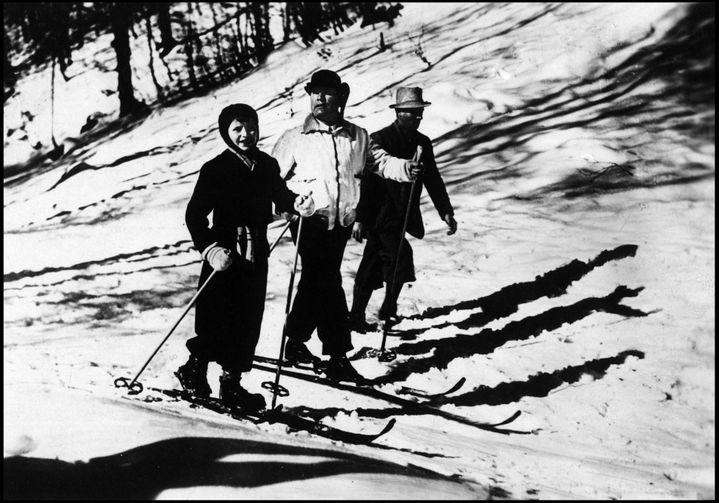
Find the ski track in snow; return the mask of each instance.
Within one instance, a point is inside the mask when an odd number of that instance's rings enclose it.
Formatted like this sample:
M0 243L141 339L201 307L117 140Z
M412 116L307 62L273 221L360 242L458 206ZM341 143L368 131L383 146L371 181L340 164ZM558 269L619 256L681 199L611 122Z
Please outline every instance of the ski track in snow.
M714 497L714 180L713 113L703 107L706 90L668 65L677 60L696 63L700 57L689 28L702 17L701 6L666 4L443 4L406 4L394 27L351 28L325 43L324 55L289 43L246 78L175 105L78 146L59 161L6 176L4 191L4 383L6 471L53 497L200 498L362 497L367 498L566 498L677 499ZM465 422L399 408L384 400L285 377L291 395L279 401L335 427L370 433L395 416L398 424L374 446L353 446L287 431L280 425L251 425L177 403L133 400L111 385L116 377L133 377L195 293L200 263L182 219L200 165L222 148L215 124L217 113L227 103L246 100L259 109L263 149L269 151L281 131L300 120L306 108L304 81L316 67L334 68L353 86L346 116L371 132L391 121L395 86L420 84L431 103L420 130L433 138L436 157L456 211L459 231L449 237L425 192L422 201L427 237L412 241L418 280L403 290L398 311L405 316L387 342L398 358L388 364L361 355L380 346L381 333L353 334L355 367L391 394L406 386L436 393L467 377L461 389L430 402ZM293 249L286 236L271 256L267 300L258 355L277 355ZM139 379L148 386L175 388L172 372L186 357L185 341L193 334L191 312ZM342 269L348 301L363 245L350 241ZM466 422L499 422L519 409L522 413L506 435L477 429ZM254 370L244 380L256 390L271 374ZM107 104L76 100L84 116ZM382 296L374 293L367 312L373 322ZM210 382L216 394L220 368L210 365ZM19 104L5 103L6 123ZM308 346L318 355L322 350L315 336ZM270 242L281 232L278 221L269 232ZM40 85L32 75L19 89ZM380 30L389 50L377 50Z

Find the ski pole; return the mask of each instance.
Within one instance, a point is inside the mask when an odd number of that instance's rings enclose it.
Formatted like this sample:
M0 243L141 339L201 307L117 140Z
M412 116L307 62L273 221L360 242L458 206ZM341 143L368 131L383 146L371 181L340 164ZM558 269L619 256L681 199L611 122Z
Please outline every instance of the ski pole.
M285 397L287 393L286 389L280 387L279 383L281 374L282 362L284 355L284 351L286 339L286 328L292 302L292 295L298 259L302 227L304 218L300 217L298 225L294 261L290 278L288 289L285 313L285 318L282 333L280 350L277 364L277 368L274 383L269 381L262 383L263 388L272 390L273 396L271 408L274 409L276 405L276 401L278 394L282 393Z
M404 220L396 257L392 280L389 286L388 296L389 294L391 299L393 299L397 281L400 255L402 248L410 214L412 201L417 183L417 177L412 182ZM383 337L380 352L380 359L384 353L387 335L387 324L385 323L383 330ZM416 151L412 160L416 162L420 159L423 149L421 145L418 145Z
M171 335L182 320L192 307L203 290L214 276L217 270L213 270L211 274L195 294L182 314L162 341L148 359L134 378L128 384L127 378L123 377L118 378L114 381L115 387L126 387L129 389L128 394L139 394L143 389L142 384L136 381L153 358Z
M271 246L269 250L268 254L271 254L272 251L277 245L283 236L289 228L291 221L289 221L284 227L280 234Z

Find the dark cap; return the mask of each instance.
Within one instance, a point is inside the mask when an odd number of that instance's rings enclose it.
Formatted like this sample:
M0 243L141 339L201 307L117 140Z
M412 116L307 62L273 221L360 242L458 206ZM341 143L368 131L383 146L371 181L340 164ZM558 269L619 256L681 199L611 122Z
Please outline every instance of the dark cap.
M308 94L317 88L326 88L335 89L339 93L343 93L343 87L341 79L338 74L330 70L321 69L312 75L311 80L305 87L305 90Z
M258 123L258 116L256 111L249 105L241 103L237 103L225 107L220 113L218 120L219 125L221 130L227 128L232 121L236 119L240 120L244 119L248 119L252 120L256 123Z

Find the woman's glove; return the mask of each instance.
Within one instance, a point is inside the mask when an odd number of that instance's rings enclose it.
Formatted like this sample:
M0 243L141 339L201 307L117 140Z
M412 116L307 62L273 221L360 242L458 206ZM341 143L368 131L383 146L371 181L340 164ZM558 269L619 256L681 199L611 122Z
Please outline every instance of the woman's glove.
M227 249L216 245L212 245L203 252L203 257L212 267L215 271L223 271L230 267L232 260L230 256L230 251Z
M298 196L295 200L294 204L294 208L298 213L302 217L308 217L312 216L315 212L315 204L312 198L311 193L305 196Z

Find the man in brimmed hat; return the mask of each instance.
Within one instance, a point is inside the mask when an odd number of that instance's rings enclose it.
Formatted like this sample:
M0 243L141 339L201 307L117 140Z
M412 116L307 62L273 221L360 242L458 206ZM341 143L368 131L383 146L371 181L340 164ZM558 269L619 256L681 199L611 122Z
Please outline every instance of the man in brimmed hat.
M405 159L413 158L418 146L422 147L419 170L413 170L413 177L417 179L418 188L410 202L411 183L380 178L370 173L362 179L362 201L358 210L361 223L354 230L353 237L360 242L367 237L363 256L355 278L350 322L353 331L364 332L376 328L366 322L365 311L373 291L386 285L385 297L379 312L379 320L390 321L396 318L397 300L403 284L415 280L412 249L402 233L405 216L409 204L409 215L406 231L420 240L424 235L424 226L420 209L421 186L425 187L439 215L448 227L447 235L455 234L457 227L453 209L443 181L437 168L430 139L418 131L423 115L424 108L432 103L423 100L421 87L399 87L396 92L396 102L389 107L396 111L396 120L390 125L372 134L371 139L375 145L393 156ZM391 284L397 266L397 285ZM397 255L402 240L401 253Z
M302 271L295 298L286 323L287 343L285 349L285 359L289 364L314 363L317 359L305 345L316 328L323 347L323 353L331 357L325 372L328 377L339 380L362 380L345 355L352 347L347 304L340 271L344 250L352 232L360 196L360 177L365 171L365 167L381 176L401 180L410 180L406 159L394 158L379 150L370 149L369 135L366 130L345 120L343 114L349 93L349 86L341 80L338 74L329 70L318 70L305 87L310 99L311 112L300 126L288 130L280 137L273 151L289 188L302 196L311 194L317 212L313 216L305 219L299 245ZM294 221L290 228L292 235L296 241L298 223Z

